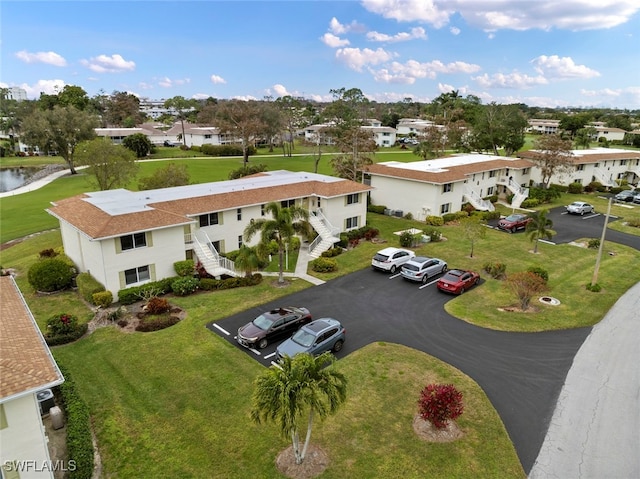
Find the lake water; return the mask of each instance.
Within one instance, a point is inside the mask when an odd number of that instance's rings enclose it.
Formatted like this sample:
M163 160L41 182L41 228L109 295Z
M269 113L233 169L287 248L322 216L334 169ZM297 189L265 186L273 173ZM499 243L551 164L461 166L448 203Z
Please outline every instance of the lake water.
M14 168L0 168L0 192L6 192L17 188L26 183L28 179L32 177L35 173L39 171L39 168L29 168L25 167L23 168L18 167Z

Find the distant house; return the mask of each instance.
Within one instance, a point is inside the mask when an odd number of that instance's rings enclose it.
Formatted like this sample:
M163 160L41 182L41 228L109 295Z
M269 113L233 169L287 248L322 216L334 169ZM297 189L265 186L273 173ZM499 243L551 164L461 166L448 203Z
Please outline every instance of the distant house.
M494 210L494 205L485 197L513 195L512 206L517 209L528 195L528 186L531 176L531 162L515 158L475 154L468 154L406 163L394 161L378 163L367 167L365 174L365 182L371 185L373 189L370 194L372 204L383 205L400 216L410 213L415 219L423 220L428 216L438 216L459 211L464 203L470 203L478 210Z
M19 289L12 276L0 276L0 469L2 478L17 477L21 479L53 478L53 472L45 467L50 460L46 434L43 425L37 393L61 384L64 379ZM13 469L18 463L26 467L16 475Z
M278 202L284 207L295 205L309 210L311 225L319 235L308 247L311 255L316 257L339 240L339 233L365 226L369 186L348 180L306 172L291 172L282 170L261 173L240 179L137 192L121 189L87 193L55 202L47 211L59 220L64 250L81 272L88 272L117 297L119 289L175 276L174 263L189 258L199 261L213 277L237 275L234 264L219 254L236 250L244 243L243 233L250 221L265 217L265 203ZM255 237L252 245L260 240Z
M361 129L371 132L373 139L378 147L388 147L393 146L396 142L396 129L382 126L380 120L370 119L366 119ZM326 122L328 123L310 125L304 128L304 136L305 140L311 143L327 145L331 145L335 144L335 140L325 131L335 126L335 122Z
M152 144L161 146L168 137L166 133L155 125L149 124L143 124L138 127L128 128L113 127L107 128L96 128L95 131L97 136L102 137L108 137L115 144L121 144L126 137L136 134L143 134L147 136Z
M433 121L429 120L406 118L401 118L396 126L396 131L399 136L418 136L423 135L425 131L429 128L434 126L435 124Z
M596 141L601 141L602 138L608 141L622 141L626 133L627 133L624 129L607 127L603 126L595 126L596 135L595 136Z
M200 146L207 144L214 145L220 145L232 143L237 143L237 139L223 133L217 128L213 126L203 126L191 124L185 122L184 127L184 139L182 139L183 130L181 122L175 122L172 126L165 134L168 141L173 143L186 144L187 147Z
M582 150L572 150L571 161L574 165L567 171L557 173L550 178L552 184L567 185L573 183L580 183L586 186L593 181L599 182L603 185L609 187L617 186L620 180L625 180L631 184L637 184L640 180L640 152L631 150L608 148L593 148ZM519 157L525 159L534 159L540 154L535 149L518 153ZM531 178L534 183L539 183L543 180L539 168L533 167Z
M529 119L528 122L528 126L527 131L542 134L556 134L559 132L559 128L560 120L546 119Z

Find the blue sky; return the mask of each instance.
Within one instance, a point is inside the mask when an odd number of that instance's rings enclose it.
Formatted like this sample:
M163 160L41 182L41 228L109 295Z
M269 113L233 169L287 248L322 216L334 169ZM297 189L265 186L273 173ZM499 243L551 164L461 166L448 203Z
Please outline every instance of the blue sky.
M457 89L461 95L477 95L485 103L523 102L531 106L562 107L607 107L640 109L640 0L411 0L279 1L95 1L1 1L0 87L21 86L33 100L43 92L52 94L66 85L80 85L90 96L121 91L156 100L180 96L191 98L259 98L291 95L331 102L331 89L358 88L370 99L384 103L408 98L425 103L445 92Z

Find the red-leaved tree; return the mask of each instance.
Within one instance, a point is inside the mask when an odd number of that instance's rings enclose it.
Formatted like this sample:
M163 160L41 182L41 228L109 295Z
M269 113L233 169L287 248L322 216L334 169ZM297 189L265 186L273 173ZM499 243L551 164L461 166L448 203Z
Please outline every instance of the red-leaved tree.
M428 384L421 392L419 402L419 413L421 418L432 423L437 429L441 429L445 428L449 420L454 420L462 414L464 408L462 400L462 393L457 390L454 385L450 384L445 385L439 384Z

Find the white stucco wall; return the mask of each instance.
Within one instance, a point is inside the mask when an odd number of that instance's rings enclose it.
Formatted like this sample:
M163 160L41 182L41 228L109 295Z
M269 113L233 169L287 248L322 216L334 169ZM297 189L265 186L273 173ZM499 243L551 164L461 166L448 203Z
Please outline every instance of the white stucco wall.
M20 479L34 479L53 478L53 474L50 470L52 466L51 464L38 403L35 394L30 394L2 403L7 422L7 427L0 430L0 464L4 464L8 461L19 461L22 469L19 473Z

